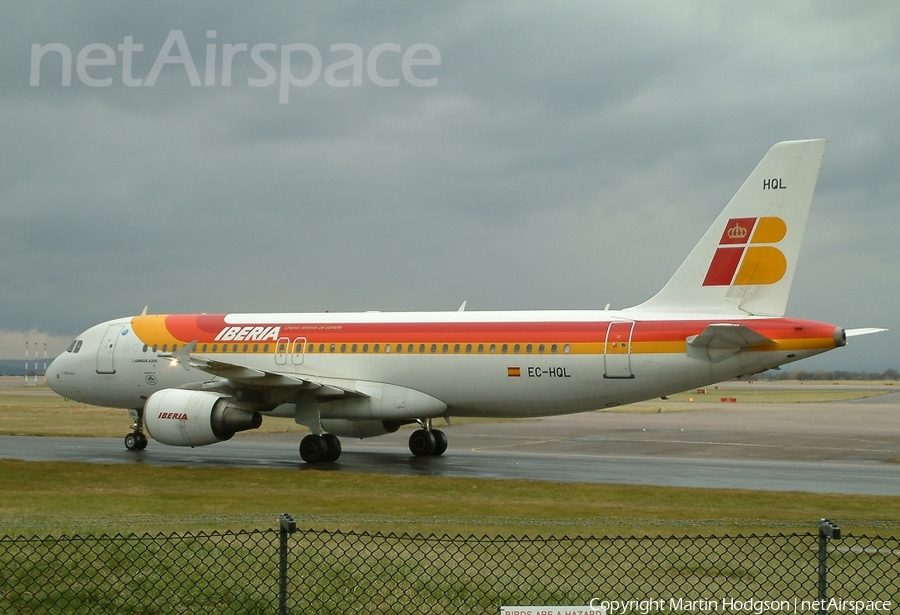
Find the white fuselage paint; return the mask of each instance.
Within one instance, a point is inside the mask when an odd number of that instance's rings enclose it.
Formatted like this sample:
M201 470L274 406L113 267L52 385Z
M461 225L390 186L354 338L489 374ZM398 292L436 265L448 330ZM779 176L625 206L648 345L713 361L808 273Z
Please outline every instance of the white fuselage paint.
M607 378L604 353L553 354L465 353L411 354L305 353L299 362L290 356L280 362L274 350L266 354L200 353L205 357L265 371L316 377L353 390L364 390L367 383L391 384L422 392L446 403L448 416L521 417L574 413L635 402L710 384L815 355L834 347L800 348L789 345L772 351L742 352L718 362L689 357L682 346L681 352L634 352L626 357L631 378ZM212 379L210 375L144 349L145 342L132 331L130 317L98 324L77 338L83 341L80 353L64 353L51 364L46 378L53 389L66 397L94 405L139 409L152 392ZM602 328L612 321L636 321L638 329L642 323L665 321L684 328L684 323L726 320L753 326L754 318L736 319L707 314L689 315L637 313L628 311L557 311L549 312L493 312L228 315L229 325L216 339L246 331L245 339L276 339L278 325L261 326L267 322L324 325L331 323L447 323L472 322L491 324L557 322L592 322ZM111 325L123 327L112 350L114 373L98 373L98 360ZM343 418L337 405L329 416L329 404L322 404L322 418ZM281 409L270 415L293 416L292 409ZM518 368L519 377L509 376L509 368ZM704 326L696 325L695 336Z

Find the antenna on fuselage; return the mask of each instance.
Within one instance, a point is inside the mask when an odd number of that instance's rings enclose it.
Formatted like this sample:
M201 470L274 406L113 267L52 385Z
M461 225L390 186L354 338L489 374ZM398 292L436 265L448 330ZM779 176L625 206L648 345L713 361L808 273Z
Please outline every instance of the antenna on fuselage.
M147 315L148 305L145 305L143 309L140 314L140 316L145 316Z
M460 312L466 311L465 310L467 302L465 299L460 306L457 311Z

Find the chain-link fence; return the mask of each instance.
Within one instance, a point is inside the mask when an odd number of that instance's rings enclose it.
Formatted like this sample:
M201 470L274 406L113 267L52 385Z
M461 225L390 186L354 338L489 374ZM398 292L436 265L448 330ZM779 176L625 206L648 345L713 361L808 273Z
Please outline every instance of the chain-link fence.
M857 615L900 613L900 540L856 535L833 539L819 533L697 538L565 538L479 537L298 531L283 517L280 530L166 535L32 538L0 538L0 610L4 613L415 613L499 613L503 605L594 605L612 615L648 615L652 613L850 613ZM824 571L826 601L820 604Z

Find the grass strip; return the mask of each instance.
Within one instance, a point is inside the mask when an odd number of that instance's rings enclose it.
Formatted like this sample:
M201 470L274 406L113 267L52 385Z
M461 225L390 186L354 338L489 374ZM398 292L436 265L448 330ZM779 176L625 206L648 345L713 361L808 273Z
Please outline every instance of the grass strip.
M507 481L436 477L383 476L299 469L205 468L99 465L63 462L31 462L0 459L0 534L15 535L244 529L273 528L280 512L292 513L302 527L351 531L561 536L568 535L624 536L671 535L719 535L811 530L819 518L828 517L841 524L845 532L875 530L881 535L900 535L900 497L891 497L595 484L561 484L533 481Z

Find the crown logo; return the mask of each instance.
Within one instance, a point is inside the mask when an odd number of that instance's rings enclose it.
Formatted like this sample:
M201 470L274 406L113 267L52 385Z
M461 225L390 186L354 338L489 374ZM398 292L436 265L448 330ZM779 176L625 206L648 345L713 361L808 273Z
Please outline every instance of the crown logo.
M748 228L742 227L739 223L735 223L735 225L727 230L727 236L731 239L743 239L747 237L748 233Z

